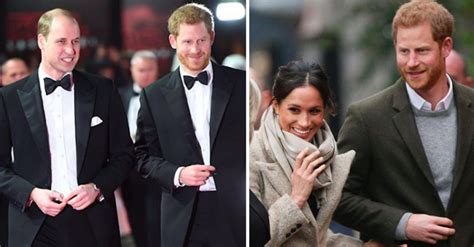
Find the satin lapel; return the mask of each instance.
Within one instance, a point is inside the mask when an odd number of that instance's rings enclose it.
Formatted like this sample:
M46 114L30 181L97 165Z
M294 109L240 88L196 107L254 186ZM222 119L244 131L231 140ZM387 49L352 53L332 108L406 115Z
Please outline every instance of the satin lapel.
M93 113L96 95L96 89L94 85L85 78L78 72L74 71L73 76L74 83L75 107L76 146L77 158L77 170L79 175L83 164L89 136L90 128L91 121Z
M435 186L434 179L432 175L430 167L423 148L414 117L413 111L406 91L404 82L400 80L397 83L397 91L393 97L393 107L397 112L393 117L393 121L404 142L405 142L408 148L422 172L434 188Z
M221 122L226 108L235 82L231 80L228 76L224 74L222 69L219 65L213 64L213 74L214 72L213 80L213 84L211 106L210 131L210 145L212 151L213 145Z
M36 144L37 145L42 158L50 164L49 142L48 139L48 135L44 113L38 76L38 72L36 71L31 74L23 89L19 89L17 92L26 118L30 128L31 133Z
M465 166L467 157L471 148L473 136L473 128L472 124L474 121L474 111L472 106L472 102L467 95L464 94L463 90L460 89L459 86L453 83L454 87L454 97L457 109L457 122L458 130L456 152L456 157L454 169L453 174L453 182L452 191L454 191L459 183Z
M175 123L180 124L183 130L186 137L187 137L193 148L201 158L200 146L196 137L193 124L190 113L183 85L182 84L179 69L176 69L170 77L166 84L161 87L163 92L163 96L166 100L169 106L171 114L173 115L176 120Z

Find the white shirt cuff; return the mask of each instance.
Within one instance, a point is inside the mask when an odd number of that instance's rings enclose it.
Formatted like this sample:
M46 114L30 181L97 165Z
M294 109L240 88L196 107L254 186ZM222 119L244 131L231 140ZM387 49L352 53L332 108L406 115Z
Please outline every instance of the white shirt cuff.
M407 240L406 233L406 228L409 217L413 214L411 213L405 213L400 220L396 228L395 237L396 240Z
M180 174L182 170L185 167L179 167L176 171L174 177L174 185L176 188L180 187L184 187L185 185L186 184L181 184L179 180Z

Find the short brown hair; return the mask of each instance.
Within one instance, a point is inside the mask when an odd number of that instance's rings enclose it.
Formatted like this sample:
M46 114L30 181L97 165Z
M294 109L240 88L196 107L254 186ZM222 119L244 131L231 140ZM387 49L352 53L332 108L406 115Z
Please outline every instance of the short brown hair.
M179 33L179 25L184 23L187 24L194 24L204 22L207 30L210 33L214 31L214 18L212 12L208 8L201 4L193 3L189 3L180 7L174 11L171 15L168 20L168 30L170 34L177 36Z
M54 18L58 16L65 16L77 22L74 17L73 13L67 10L59 8L57 8L48 11L42 14L38 21L37 30L37 35L42 34L46 39L50 31L51 24Z
M432 32L433 39L440 44L446 37L451 37L454 30L454 18L450 12L442 5L432 0L413 0L402 5L397 11L392 23L392 38L394 43L396 43L396 38L398 29L400 26L405 27L411 27L426 22L430 23Z

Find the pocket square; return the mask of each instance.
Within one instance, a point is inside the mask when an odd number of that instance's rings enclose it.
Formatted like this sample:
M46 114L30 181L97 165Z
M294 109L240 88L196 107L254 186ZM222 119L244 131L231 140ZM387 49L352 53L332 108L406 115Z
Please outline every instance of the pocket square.
M101 118L97 116L94 116L91 120L91 127L97 126L98 125L102 123L103 122Z

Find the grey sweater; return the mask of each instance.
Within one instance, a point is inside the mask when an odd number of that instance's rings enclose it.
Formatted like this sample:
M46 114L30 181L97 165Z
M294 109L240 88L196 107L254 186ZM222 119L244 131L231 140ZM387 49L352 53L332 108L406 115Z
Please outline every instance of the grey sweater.
M456 107L453 101L447 110L434 112L430 112L413 109L418 130L421 140L434 180L439 196L444 207L446 210L450 195L453 179L453 170L455 161L455 157L457 138L457 130Z

